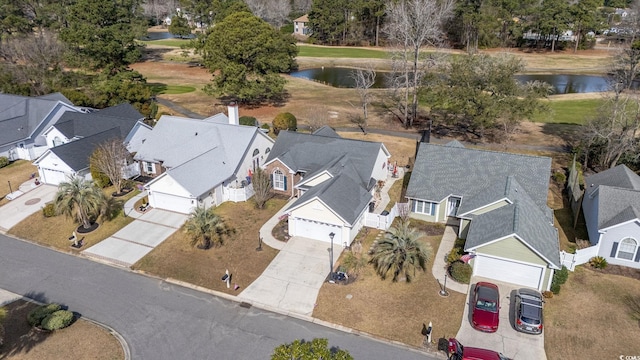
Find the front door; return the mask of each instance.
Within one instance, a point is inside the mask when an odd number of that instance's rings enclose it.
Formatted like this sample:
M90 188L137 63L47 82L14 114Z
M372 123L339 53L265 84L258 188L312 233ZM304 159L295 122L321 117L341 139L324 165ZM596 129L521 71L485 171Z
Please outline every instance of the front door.
M447 210L447 216L455 216L461 201L461 198L455 197L449 197L448 201Z

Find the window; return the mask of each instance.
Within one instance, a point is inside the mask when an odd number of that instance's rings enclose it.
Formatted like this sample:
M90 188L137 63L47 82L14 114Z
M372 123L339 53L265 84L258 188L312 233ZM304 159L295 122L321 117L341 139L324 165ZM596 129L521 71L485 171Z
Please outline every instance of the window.
M283 172L278 169L276 169L273 174L273 185L274 189L279 190L286 190L286 182L285 177Z
M435 215L436 213L436 203L429 202L417 200L413 200L413 204L412 209L413 212L428 215Z
M257 149L256 148L253 152L253 155L254 157L260 154L259 150Z
M53 147L63 144L62 140L57 136L53 139L52 143L53 142Z
M155 168L153 163L151 162L144 162L145 170L147 173L154 174L155 172Z
M265 153L266 154L270 153L270 148L266 148Z
M630 238L624 238L619 244L617 253L616 258L620 259L629 260L633 260L636 253L637 247L637 243L634 239Z

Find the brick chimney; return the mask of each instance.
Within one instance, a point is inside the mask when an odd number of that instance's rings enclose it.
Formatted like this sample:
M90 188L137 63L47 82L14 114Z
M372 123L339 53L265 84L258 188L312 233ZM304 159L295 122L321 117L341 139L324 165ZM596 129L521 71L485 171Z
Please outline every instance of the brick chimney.
M239 125L239 113L238 106L236 102L231 102L228 106L228 112L229 124L235 125Z

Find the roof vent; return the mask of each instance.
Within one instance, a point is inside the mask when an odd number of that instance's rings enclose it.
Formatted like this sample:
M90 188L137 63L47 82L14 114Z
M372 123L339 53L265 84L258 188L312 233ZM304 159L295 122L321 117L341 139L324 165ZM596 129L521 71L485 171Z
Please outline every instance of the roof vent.
M198 132L196 132L195 135L196 137L198 134Z

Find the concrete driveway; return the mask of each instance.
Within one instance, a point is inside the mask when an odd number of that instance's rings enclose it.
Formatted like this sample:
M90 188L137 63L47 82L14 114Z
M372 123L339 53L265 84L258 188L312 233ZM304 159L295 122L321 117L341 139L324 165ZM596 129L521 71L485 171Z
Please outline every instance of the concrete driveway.
M314 308L319 290L329 274L329 243L301 237L292 237L260 276L237 296L240 298L268 309L270 307L279 309L283 311L310 316ZM338 259L343 247L334 245L334 259Z
M474 347L484 348L497 351L514 360L546 360L546 354L544 348L544 331L542 335L531 335L517 332L514 327L515 295L515 290L520 287L510 284L498 282L494 280L474 277L471 282L468 299L465 306L461 327L456 337L462 345ZM497 333L484 333L474 329L471 324L471 316L469 309L474 286L472 286L479 281L487 281L495 284L499 287L501 307L499 327Z
M131 223L120 230L110 237L104 240L82 252L85 255L105 261L114 264L122 266L129 267L139 260L160 244L178 229L179 229L188 217L188 215L157 209L151 209L140 216Z
M52 201L57 190L56 186L41 184L25 193L19 197L0 207L0 232L5 232L32 214L42 209L48 201Z

